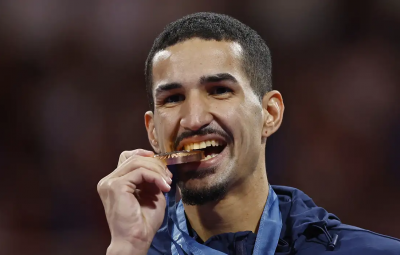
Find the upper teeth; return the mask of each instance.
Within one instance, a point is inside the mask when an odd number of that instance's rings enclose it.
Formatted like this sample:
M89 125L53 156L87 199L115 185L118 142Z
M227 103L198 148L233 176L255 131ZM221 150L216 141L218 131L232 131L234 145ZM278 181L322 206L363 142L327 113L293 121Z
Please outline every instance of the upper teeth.
M188 151L195 149L202 149L211 146L218 146L221 144L217 141L213 140L207 140L209 141L204 141L197 143L192 143L184 145L184 149Z

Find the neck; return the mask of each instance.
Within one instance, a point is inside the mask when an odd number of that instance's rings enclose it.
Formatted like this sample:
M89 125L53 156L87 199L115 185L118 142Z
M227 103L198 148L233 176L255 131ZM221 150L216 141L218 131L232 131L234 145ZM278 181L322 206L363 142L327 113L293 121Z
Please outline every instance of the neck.
M185 212L192 228L194 229L200 238L204 241L215 235L224 233L244 231L250 231L257 233L259 224L267 199L269 191L268 179L266 174L265 163L260 168L256 169L251 175L246 177L244 181L239 184L232 185L227 195L222 200L199 206L184 205Z

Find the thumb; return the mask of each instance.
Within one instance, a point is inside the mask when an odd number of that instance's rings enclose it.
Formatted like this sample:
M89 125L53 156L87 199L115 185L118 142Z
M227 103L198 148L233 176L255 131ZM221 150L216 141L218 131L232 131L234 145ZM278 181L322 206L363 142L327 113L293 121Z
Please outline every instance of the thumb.
M129 156L136 155L147 157L152 157L156 154L152 151L141 149L135 149L137 150L133 150L131 155Z
M130 151L125 151L121 154L118 162L118 166L119 166L123 163L129 158L134 155L137 155L145 157L152 157L154 156L154 152L142 149L138 149Z

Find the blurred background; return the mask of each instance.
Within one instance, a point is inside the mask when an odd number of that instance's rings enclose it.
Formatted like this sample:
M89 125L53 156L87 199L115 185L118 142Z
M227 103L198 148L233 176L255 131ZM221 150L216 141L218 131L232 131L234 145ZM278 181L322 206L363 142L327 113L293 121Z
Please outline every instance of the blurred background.
M272 51L274 88L282 92L286 107L283 126L267 143L267 167L270 183L297 187L312 197L316 203L339 216L343 222L400 238L400 158L400 84L400 0L362 1L332 0L272 1L252 0L145 1L1 0L0 5L0 113L2 117L0 137L0 240L1 254L35 255L104 254L111 239L102 205L96 190L97 181L115 169L121 151L139 148L149 148L142 116L148 108L145 94L144 63L153 41L168 23L193 12L210 11L232 15L260 33Z

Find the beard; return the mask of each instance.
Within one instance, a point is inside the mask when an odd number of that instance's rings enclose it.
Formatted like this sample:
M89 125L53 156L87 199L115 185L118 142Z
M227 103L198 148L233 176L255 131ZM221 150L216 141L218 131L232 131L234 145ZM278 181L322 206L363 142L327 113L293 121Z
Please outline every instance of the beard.
M220 200L224 198L228 190L228 179L208 187L194 188L187 187L186 182L192 179L201 179L207 176L215 173L215 169L209 169L207 170L203 170L200 172L190 172L186 173L182 176L178 176L178 187L180 188L182 201L184 204L191 205L203 205L210 202L215 202Z

